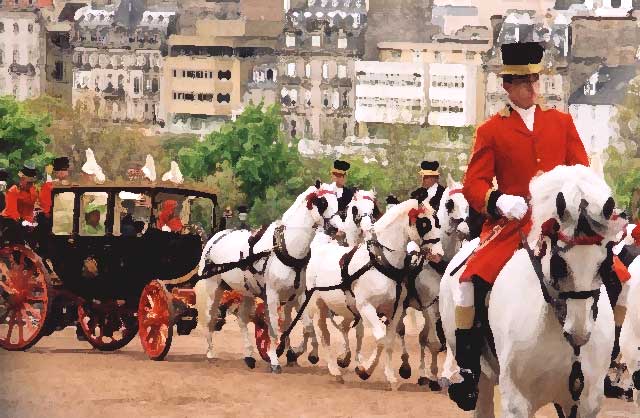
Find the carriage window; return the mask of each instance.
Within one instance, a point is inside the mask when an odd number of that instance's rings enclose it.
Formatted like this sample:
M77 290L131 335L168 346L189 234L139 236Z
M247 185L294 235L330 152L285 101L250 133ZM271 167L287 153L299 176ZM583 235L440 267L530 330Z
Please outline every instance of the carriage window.
M82 236L105 236L105 226L107 202L108 194L105 192L88 192L81 195L80 210L80 229L79 234Z
M166 232L182 232L184 225L186 225L189 219L189 205L185 204L185 196L181 195L176 195L164 193L159 193L156 199L156 206L154 210L155 216L155 223L154 227Z
M71 235L73 231L73 220L74 198L74 192L64 192L55 194L54 199L52 212L53 220L52 232L56 235Z
M214 208L213 203L211 199L194 197L195 198L191 198L189 224L198 227L205 231L211 231L212 227L212 220Z
M151 197L145 194L140 194L122 191L116 197L113 232L113 236L139 236L147 230L149 224L151 213Z

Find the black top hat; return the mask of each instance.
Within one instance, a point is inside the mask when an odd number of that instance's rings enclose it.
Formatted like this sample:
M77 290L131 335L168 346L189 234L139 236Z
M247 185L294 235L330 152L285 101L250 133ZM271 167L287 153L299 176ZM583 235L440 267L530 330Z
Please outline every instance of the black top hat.
M432 175L435 176L439 175L438 169L439 165L438 161L422 161L421 166L420 174L424 176L428 176Z
M501 45L503 68L501 72L502 75L525 75L538 73L542 71L541 61L543 57L544 49L541 44L534 42L527 42L523 43L510 43Z
M389 195L386 199L386 203L389 204L398 204L401 202L393 195Z
M58 157L53 160L53 170L56 171L64 171L69 169L69 158L67 157Z
M0 181L4 181L5 182L8 180L9 176L9 174L7 170L3 168L0 168Z
M19 171L19 176L22 177L26 177L35 180L37 176L37 171L34 164L30 162L26 162L23 164L23 168Z
M350 168L350 164L348 162L340 160L335 160L333 166L333 172L341 173L342 174L346 173L349 169Z

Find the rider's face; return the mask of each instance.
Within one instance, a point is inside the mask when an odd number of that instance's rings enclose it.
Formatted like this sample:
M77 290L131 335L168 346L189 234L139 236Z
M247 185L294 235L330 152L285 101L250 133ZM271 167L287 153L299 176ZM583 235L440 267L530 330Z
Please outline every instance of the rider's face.
M61 170L55 172L55 177L59 180L63 180L67 178L68 178L68 170Z
M332 172L332 181L335 182L337 187L343 188L345 184L346 179L346 175L341 173Z
M422 179L422 187L429 188L435 184L438 181L439 177L440 176L423 176Z
M539 94L539 78L538 74L532 74L525 76L514 76L511 82L503 82L503 86L507 93L510 100L517 106L524 109L527 109L534 105Z
M34 182L35 181L30 178L26 177L21 177L19 181L19 185L20 189L24 190L28 190L33 186Z

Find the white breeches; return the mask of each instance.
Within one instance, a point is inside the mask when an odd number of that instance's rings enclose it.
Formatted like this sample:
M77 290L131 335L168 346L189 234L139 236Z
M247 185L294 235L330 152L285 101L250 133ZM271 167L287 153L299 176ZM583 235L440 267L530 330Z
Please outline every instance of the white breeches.
M454 301L456 306L466 307L470 307L474 306L474 284L470 281L463 282L458 282L457 286L454 287L453 295Z

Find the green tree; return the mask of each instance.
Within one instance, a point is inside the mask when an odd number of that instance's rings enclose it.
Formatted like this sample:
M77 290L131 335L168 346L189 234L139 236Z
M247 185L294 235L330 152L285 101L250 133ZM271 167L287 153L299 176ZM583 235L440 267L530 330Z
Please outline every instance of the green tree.
M17 180L17 173L25 161L30 160L40 169L50 162L53 156L45 150L50 141L50 139L45 130L50 123L50 118L45 114L33 114L25 110L24 104L18 102L11 96L0 97L0 165L8 169L13 181Z
M228 160L239 183L240 190L245 194L250 205L258 198L264 199L268 189L299 175L301 167L300 159L295 144L287 142L280 128L282 122L279 106L271 106L266 108L260 105L248 105L236 120L225 124L219 132L213 132L192 147L181 149L178 154L180 164L186 175L198 180L221 170L221 163Z

